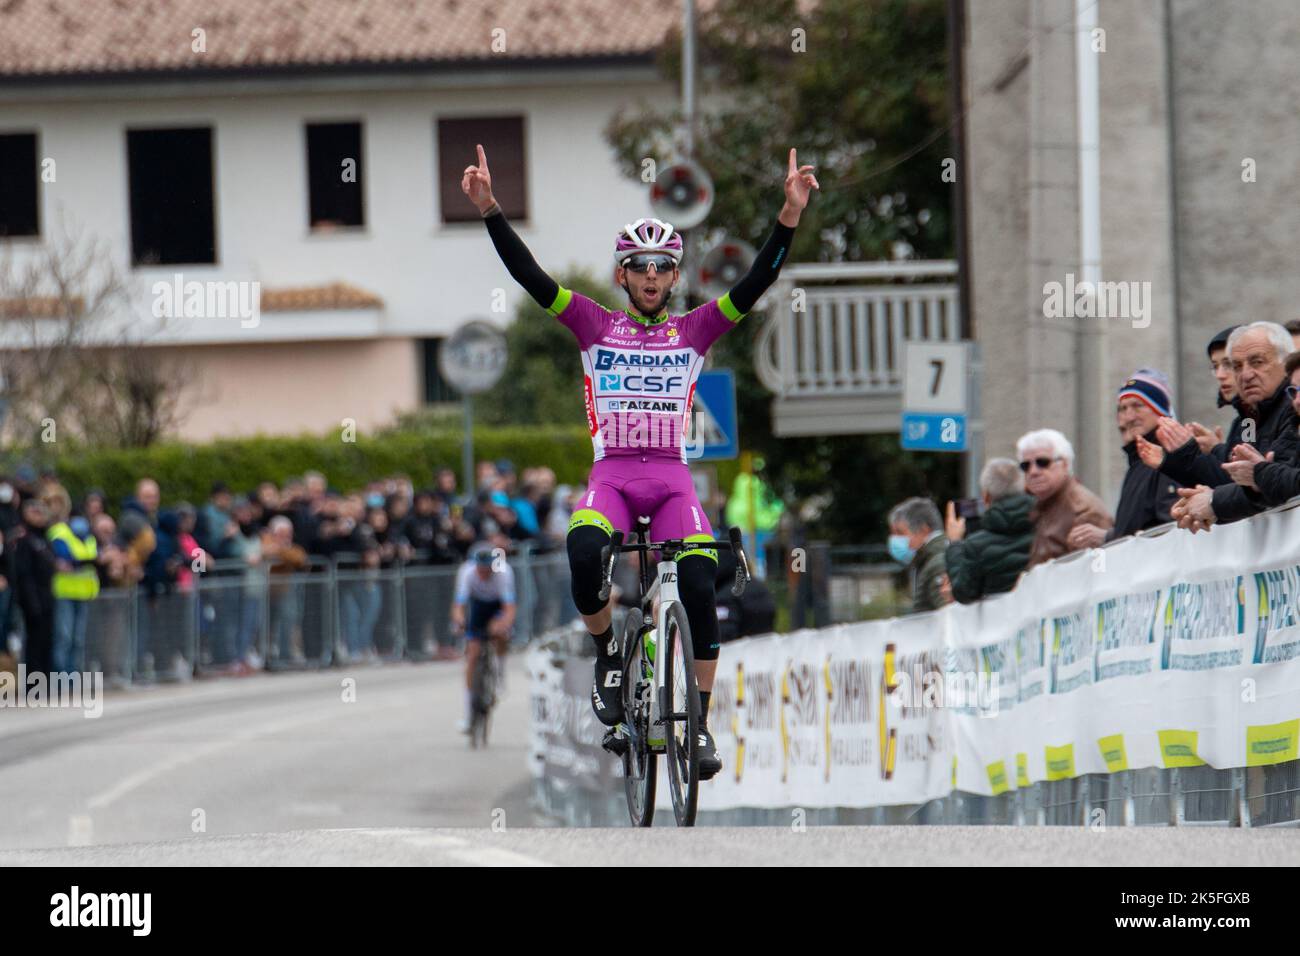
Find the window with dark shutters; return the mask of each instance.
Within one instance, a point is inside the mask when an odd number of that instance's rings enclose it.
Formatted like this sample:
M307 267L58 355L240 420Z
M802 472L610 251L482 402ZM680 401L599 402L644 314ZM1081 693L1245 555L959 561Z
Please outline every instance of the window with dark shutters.
M0 237L39 236L37 135L33 133L0 134Z
M129 201L133 265L186 264L216 264L212 129L198 128L127 130Z
M342 227L360 227L365 225L363 192L362 129L360 122L307 124L306 130L309 189L309 225L312 230L329 230Z
M476 144L483 144L493 180L493 193L506 216L516 222L528 220L527 191L527 171L523 116L506 117L442 118L437 121L437 137L440 213L442 223L474 222L480 219L480 214L461 191L461 179L466 166L477 163Z

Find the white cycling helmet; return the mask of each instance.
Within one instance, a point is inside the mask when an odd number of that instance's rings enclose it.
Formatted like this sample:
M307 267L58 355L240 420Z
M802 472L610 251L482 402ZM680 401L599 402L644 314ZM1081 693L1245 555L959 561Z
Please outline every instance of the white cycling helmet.
M676 264L680 264L683 254L683 244L681 236L671 224L655 218L642 218L625 226L616 238L615 261L620 265L629 257L643 253L662 253L671 256Z

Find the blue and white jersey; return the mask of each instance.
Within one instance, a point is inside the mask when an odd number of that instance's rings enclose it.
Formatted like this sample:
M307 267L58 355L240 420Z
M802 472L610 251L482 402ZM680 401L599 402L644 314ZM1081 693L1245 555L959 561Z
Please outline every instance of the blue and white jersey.
M477 562L472 559L465 562L460 568L457 576L455 592L455 604L465 604L471 597L476 601L500 601L504 604L516 603L514 574L509 565L500 561L500 570L494 570L485 580L477 572Z

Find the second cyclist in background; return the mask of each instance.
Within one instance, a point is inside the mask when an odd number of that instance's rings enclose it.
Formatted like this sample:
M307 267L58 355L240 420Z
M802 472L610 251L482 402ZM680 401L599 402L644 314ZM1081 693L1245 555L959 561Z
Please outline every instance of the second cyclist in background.
M460 567L457 577L451 619L453 630L465 633L465 672L464 713L457 726L460 733L468 733L471 724L473 676L484 640L491 640L496 653L498 666L497 681L499 687L504 688L505 659L510 631L514 622L517 608L514 575L502 552L481 546L472 550L469 559Z

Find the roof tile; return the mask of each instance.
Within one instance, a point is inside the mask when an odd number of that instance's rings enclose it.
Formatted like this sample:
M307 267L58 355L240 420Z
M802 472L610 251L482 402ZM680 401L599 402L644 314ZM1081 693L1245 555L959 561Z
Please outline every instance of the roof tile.
M632 55L652 53L680 21L680 0L310 0L86 0L0 0L0 77L151 71L230 70L242 68L336 66L351 64L429 64L460 61ZM192 51L192 34L197 28L205 32L206 52ZM504 29L505 52L492 50L496 28Z

